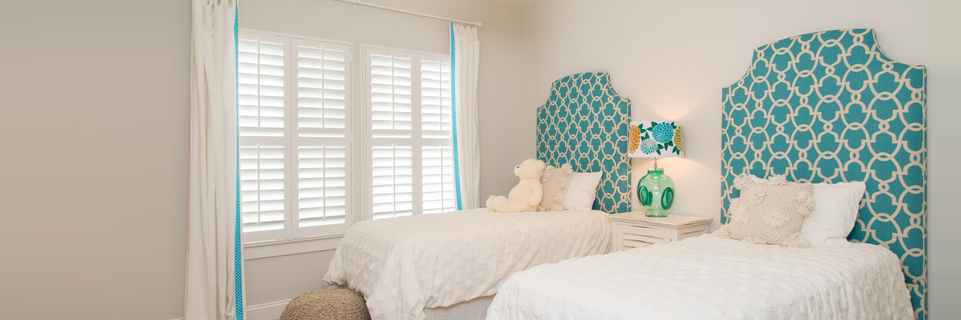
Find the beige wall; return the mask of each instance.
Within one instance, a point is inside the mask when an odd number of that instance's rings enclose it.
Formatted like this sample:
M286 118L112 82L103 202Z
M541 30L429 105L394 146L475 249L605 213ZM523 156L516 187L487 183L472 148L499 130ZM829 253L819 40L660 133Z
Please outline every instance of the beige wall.
M934 1L932 16L933 31L931 56L919 62L928 67L928 140L929 156L928 171L929 175L928 194L929 213L928 218L928 252L929 309L932 319L947 319L961 314L961 272L961 258L958 249L961 244L961 217L958 213L958 196L961 192L961 172L956 164L961 157L961 149L958 142L961 132L961 86L961 44L958 40L961 33L961 2L949 0Z
M43 1L0 1L0 90L0 210L3 220L0 231L0 319L172 319L182 317L187 185L189 10L188 1L105 0L87 1Z
M666 159L660 163L679 186L676 212L717 217L719 212L720 140L720 89L741 77L747 68L754 48L772 41L803 33L840 28L867 27L876 29L881 47L890 57L904 62L927 65L929 73L928 115L929 119L929 256L930 310L934 319L947 318L961 311L956 301L961 285L957 270L961 269L958 255L950 250L957 247L961 222L953 198L958 192L959 170L951 163L960 156L956 141L961 119L959 87L958 32L958 4L953 1L843 1L821 0L804 2L764 1L620 1L543 0L525 8L523 16L529 77L525 79L524 107L531 109L548 97L547 86L552 80L574 72L609 71L617 91L633 100L632 118L678 119L684 127L687 155L682 159ZM651 165L649 160L634 160L635 182Z

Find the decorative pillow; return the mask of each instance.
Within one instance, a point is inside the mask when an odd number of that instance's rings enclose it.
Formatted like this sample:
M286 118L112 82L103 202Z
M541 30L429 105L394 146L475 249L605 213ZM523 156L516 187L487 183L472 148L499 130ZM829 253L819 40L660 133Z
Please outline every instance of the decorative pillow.
M856 222L860 205L860 201L863 197L866 187L863 182L843 182L834 184L826 183L813 184L814 208L811 213L804 218L801 230L801 237L808 241L809 246L844 243ZM770 184L768 180L751 175L751 181L755 183ZM731 207L734 207L737 199L731 199ZM836 241L831 239L841 240Z
M601 178L602 172L596 172L582 173L574 172L571 176L568 187L563 206L567 210L591 210L593 205L599 183Z
M564 203L571 176L573 172L572 168L570 164L565 164L558 168L551 166L546 167L541 178L541 182L543 191L543 197L538 207L538 211L560 211L564 210Z
M789 183L784 176L774 176L765 183L753 181L750 176L744 175L735 179L733 186L741 191L741 196L731 209L731 221L717 230L714 235L760 244L772 244L793 247L807 247L807 241L800 236L804 216L808 215L814 208L813 186L811 184Z
M846 239L856 223L860 202L863 197L866 187L863 182L848 182L834 184L822 183L814 184L813 192L815 204L813 211L804 219L800 235L811 245L818 245L827 244L833 238Z

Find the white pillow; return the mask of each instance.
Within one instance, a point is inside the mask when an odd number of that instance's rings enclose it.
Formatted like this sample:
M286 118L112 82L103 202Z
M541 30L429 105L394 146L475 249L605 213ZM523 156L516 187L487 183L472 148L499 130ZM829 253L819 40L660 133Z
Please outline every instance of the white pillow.
M598 186L601 178L602 172L591 172L585 173L573 172L571 176L565 197L563 206L565 210L591 210L595 199Z
M829 240L833 238L846 239L856 223L860 201L863 197L866 187L863 182L847 182L834 184L822 183L814 184L815 209L804 219L801 231L801 236L808 241L810 245L818 245L829 244Z

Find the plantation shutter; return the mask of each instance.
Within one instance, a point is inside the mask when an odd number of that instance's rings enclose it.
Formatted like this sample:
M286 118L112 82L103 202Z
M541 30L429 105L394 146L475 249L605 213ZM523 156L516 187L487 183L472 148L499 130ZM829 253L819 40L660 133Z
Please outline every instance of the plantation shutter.
M291 46L296 50L297 58L295 80L296 84L297 106L295 115L297 132L293 143L297 148L296 167L297 209L296 216L298 237L342 232L346 230L348 207L347 190L348 186L347 161L349 154L347 124L348 70L349 46L294 39Z
M370 94L371 208L374 219L450 211L456 208L454 189L452 138L450 65L446 58L393 50L370 49L366 51L370 74Z
M456 210L456 201L453 166L451 77L449 60L421 60L421 84L422 154L422 174L423 210L424 214L444 212Z
M350 49L348 45L260 34L253 32L241 32L238 46L238 115L243 229L246 241L255 241L339 234L346 230L348 221L348 189L350 184L347 165L350 153L348 115Z
M279 236L285 227L286 196L285 179L285 48L284 39L266 36L251 36L238 40L238 120L241 209L244 232L257 232L260 237L268 238Z
M413 165L414 147L412 143L413 131L413 94L412 59L391 54L371 54L370 59L371 130L372 172L372 211L374 219L412 215L414 211L414 184Z

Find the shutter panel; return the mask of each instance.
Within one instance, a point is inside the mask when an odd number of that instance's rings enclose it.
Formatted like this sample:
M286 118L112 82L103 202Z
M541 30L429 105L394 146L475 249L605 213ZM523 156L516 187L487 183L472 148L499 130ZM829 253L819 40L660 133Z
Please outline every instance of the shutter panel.
M298 187L299 227L306 227L337 224L345 224L347 211L346 148L342 146L320 146L318 147L300 147L299 152Z
M338 234L346 231L348 219L349 179L347 167L350 152L348 141L349 124L348 113L350 49L348 45L260 34L253 32L241 32L238 47L238 126L239 134L243 230L248 241L255 241Z
M449 61L440 56L417 53L375 49L368 53L370 72L370 110L372 170L372 209L374 219L423 213L428 214L456 210L456 199L453 168L451 78Z
M427 60L421 62L421 102L423 139L438 139L450 142L452 138L452 112L450 64Z
M394 55L388 55L372 54L370 58L371 86L370 90L371 96L371 102L372 138L412 138L412 132L412 62L411 58L398 57Z
M423 210L425 214L451 211L456 210L456 201L453 164L451 79L449 62L437 60L423 60L421 64L421 111L423 148L422 159L422 168Z
M374 219L412 215L414 212L413 147L408 140L413 137L412 70L412 59L391 54L370 54L370 75L372 154L372 186L372 211ZM396 143L399 140L408 142Z
M350 46L322 42L293 39L292 44L296 51L296 88L297 102L296 115L297 135L294 140L297 150L296 186L297 190L296 236L310 236L340 233L346 230L348 207L348 174L347 166L349 153L347 136L348 128L347 103L349 78L348 73Z
M267 37L258 37L251 39L241 39L238 44L238 127L240 136L257 137L284 137L284 111L285 105L284 82L284 44L282 39L275 39Z
M301 137L327 137L344 138L346 125L347 73L346 75L347 53L343 46L328 45L324 47L318 46L323 44L306 45L304 41L297 41L297 72L298 132Z
M377 219L402 216L408 216L413 214L413 163L412 158L414 149L410 146L396 145L375 145L372 149L372 172L373 218Z
M275 37L245 34L238 44L238 122L240 170L241 212L243 221L243 232L256 232L257 236L247 237L254 240L262 240L281 235L285 227L286 193L285 171L286 167L285 146L285 40Z
M451 145L431 146L425 145L423 148L423 180L422 184L423 194L423 213L428 214L452 211L456 210L455 188L454 181L454 174L452 165L453 161L453 151Z
M284 184L284 146L241 146L239 151L243 226L244 232L279 230L284 228L285 191Z

